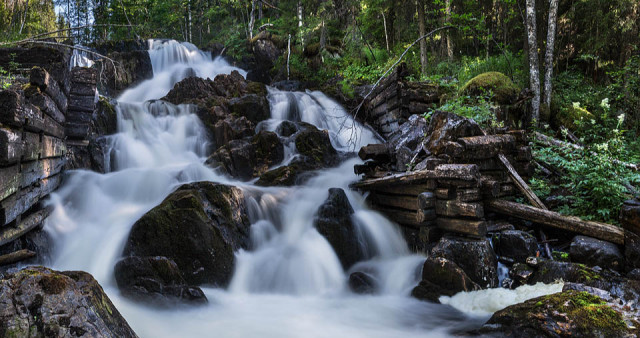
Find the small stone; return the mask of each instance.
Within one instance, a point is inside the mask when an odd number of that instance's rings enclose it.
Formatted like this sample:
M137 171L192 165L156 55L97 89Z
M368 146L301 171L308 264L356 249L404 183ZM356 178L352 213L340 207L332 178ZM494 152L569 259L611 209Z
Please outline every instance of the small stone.
M528 257L526 260L526 264L533 267L537 267L539 264L539 259L536 257Z
M358 271L353 273L349 276L349 280L348 284L350 289L355 293L362 294L372 294L376 291L377 287L377 282L375 278L371 275L367 273Z

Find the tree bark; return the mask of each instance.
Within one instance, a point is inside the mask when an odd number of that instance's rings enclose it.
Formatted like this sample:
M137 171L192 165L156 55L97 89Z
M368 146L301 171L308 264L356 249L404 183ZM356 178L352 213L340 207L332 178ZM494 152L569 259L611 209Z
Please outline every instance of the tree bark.
M416 6L418 18L419 36L424 36L426 33L425 20L426 22L425 16L425 12L423 0L416 0ZM427 62L428 64L427 55L427 44L424 39L420 41L420 51L421 73L425 77L427 73Z
M302 2L300 1L298 1L297 9L298 23L298 27L300 35L301 42L301 46L304 46L304 38L302 30L303 22L303 9Z
M452 32L448 31L446 37L446 44L447 56L449 60L453 59L454 50L453 52L453 43L451 33ZM446 24L450 24L451 20L452 9L451 8L451 0L445 0L445 19Z
M538 56L537 37L536 21L535 4L535 0L526 0L526 11L527 33L530 75L530 87L534 94L531 106L531 122L537 125L539 122L540 96L540 80Z
M558 6L559 0L551 0L550 5L548 21L548 25L547 40L545 58L545 73L544 84L543 103L547 111L549 111L551 102L552 88L553 63L554 57L554 48L555 42Z
M382 11L383 22L385 34L386 49L388 53L390 51L389 44L388 32L387 28L386 17L384 13L384 11Z

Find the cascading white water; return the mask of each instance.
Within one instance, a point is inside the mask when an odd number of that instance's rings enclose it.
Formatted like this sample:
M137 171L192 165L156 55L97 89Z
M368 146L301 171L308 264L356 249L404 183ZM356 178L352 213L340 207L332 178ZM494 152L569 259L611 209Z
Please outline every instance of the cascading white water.
M208 150L204 129L189 105L177 106L154 100L166 95L176 82L190 75L212 78L235 69L220 59L213 59L190 44L166 40L153 40L149 42L154 78L122 93L118 105L118 133L110 137L107 158L113 172L102 174L81 170L71 172L64 186L53 195L50 203L56 207L45 228L55 236L58 250L53 266L57 269L85 270L94 275L132 327L141 337L197 337L201 336L242 337L258 336L273 337L402 337L447 336L451 330L480 324L483 320L467 316L451 307L421 302L408 297L409 290L417 284L423 257L410 254L398 228L379 214L366 208L361 195L348 190L348 184L357 179L352 167L358 160L347 160L338 167L321 171L304 186L289 188L260 188L219 175L203 165ZM236 271L228 290L204 289L210 302L207 306L160 311L133 303L121 297L113 279L113 268L122 251L128 232L135 221L181 184L202 180L239 185L252 197L255 192L260 198L248 198L253 249L237 253ZM263 124L273 131L282 120L304 121L329 130L332 144L340 150L348 150L377 141L374 134L354 121L340 106L319 92L289 93L271 89L269 97L273 118ZM313 227L313 215L327 197L327 188L343 187L355 211L353 218L369 258L345 272L330 245ZM346 287L348 272L365 271L379 278L380 295L354 296Z

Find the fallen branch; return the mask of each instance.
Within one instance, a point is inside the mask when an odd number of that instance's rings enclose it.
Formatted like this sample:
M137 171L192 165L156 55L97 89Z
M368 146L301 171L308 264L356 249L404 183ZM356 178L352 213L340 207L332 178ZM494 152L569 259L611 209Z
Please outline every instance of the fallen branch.
M48 217L52 209L53 208L47 207L30 215L22 220L16 227L3 227L0 231L0 246L7 244L21 237L35 228L41 225L44 220Z
M32 251L25 249L23 249L12 253L0 256L0 266L3 266L8 265L22 261L36 256L36 253Z
M22 44L26 41L37 39L51 35L59 33L96 27L133 27L132 25L118 24L93 24L91 25L86 25L75 27L61 29L53 31L46 32L35 35L22 40L17 41L13 41L1 42L0 45ZM58 38L63 38L62 36ZM48 37L51 38L53 37Z
M603 223L590 221L586 221L574 216L565 216L555 212L513 202L501 200L490 200L485 203L485 209L502 214L526 220L558 229L565 230L611 242L622 246L624 242L624 230L614 225Z

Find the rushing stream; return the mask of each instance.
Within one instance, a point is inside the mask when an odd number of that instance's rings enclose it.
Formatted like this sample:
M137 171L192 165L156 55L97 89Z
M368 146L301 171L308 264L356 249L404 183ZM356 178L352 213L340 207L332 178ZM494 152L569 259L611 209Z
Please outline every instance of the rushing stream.
M142 337L254 337L401 337L448 336L452 331L479 326L491 312L478 310L481 306L471 294L445 301L474 315L465 314L451 306L421 302L409 297L410 290L418 283L424 257L410 253L397 226L365 206L361 195L348 189L348 184L358 179L353 170L356 159L347 160L337 167L323 170L303 186L288 188L261 188L217 174L203 164L209 151L204 127L188 105L174 105L156 100L168 93L175 83L189 76L210 77L237 69L219 58L214 59L191 44L172 41L153 40L149 42L154 77L122 93L117 107L119 133L109 137L109 150L105 156L111 172L104 174L81 170L71 172L65 184L50 198L55 210L45 227L55 236L57 251L52 267L61 270L84 270L94 276L135 331ZM229 184L263 194L259 203L248 197L254 250L237 252L236 270L228 290L204 288L209 304L200 307L159 310L131 302L120 295L113 276L113 267L120 257L131 226L146 212L158 204L181 184L204 180ZM374 273L382 286L379 294L364 296L352 294L346 285L350 270L345 272L331 246L313 227L313 215L326 198L329 187L344 188L355 211L354 220L369 258L350 269ZM329 131L332 143L336 149L345 151L378 141L373 133L355 122L340 106L320 92L285 92L270 88L269 96L272 118L257 127L273 131L282 120L304 121ZM287 145L285 163L295 156L295 145ZM502 307L527 297L511 295ZM477 297L492 298L490 290ZM532 290L532 295L551 291ZM472 310L465 309L465 304L472 304Z

